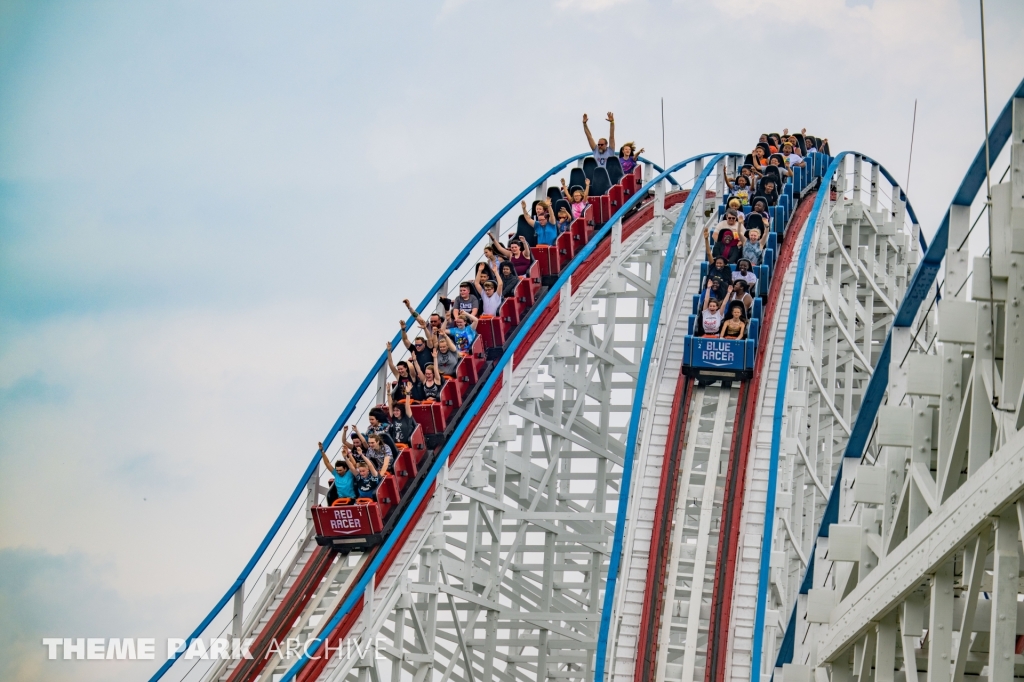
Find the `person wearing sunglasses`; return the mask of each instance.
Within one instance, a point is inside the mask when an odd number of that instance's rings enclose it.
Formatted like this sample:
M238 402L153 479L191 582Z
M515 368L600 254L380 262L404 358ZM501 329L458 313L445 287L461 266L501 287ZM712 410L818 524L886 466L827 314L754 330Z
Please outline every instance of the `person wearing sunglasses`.
M734 238L738 238L740 221L739 216L739 212L731 208L726 211L724 218L715 226L711 232L711 238L717 242L720 241L722 230L732 231Z
M612 112L608 112L606 120L610 123L609 138L600 138L595 142L588 125L588 116L585 112L582 119L584 131L590 146L593 151L593 156L597 163L601 167L605 167L607 160L615 156L614 117Z
M421 366L429 365L431 361L431 349L432 345L431 340L421 335L416 337L414 341L410 341L407 331L407 326L404 320L400 320L399 323L401 331L401 339L406 348L414 355Z

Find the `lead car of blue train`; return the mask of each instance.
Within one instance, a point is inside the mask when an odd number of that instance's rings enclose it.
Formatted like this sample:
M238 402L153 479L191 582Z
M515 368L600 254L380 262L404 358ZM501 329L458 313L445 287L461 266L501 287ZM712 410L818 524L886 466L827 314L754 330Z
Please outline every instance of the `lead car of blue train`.
M807 156L808 164L806 168L794 168L793 177L787 179L780 194L778 205L769 208L770 218L770 230L762 264L753 269L758 278L747 328L744 339L726 339L715 337L693 335L701 313L709 264L706 260L701 266L700 294L692 296L692 311L688 320L688 331L684 342L682 368L684 374L704 381L749 379L753 375L763 315L763 306L767 299L779 246L799 199L820 186L820 180L831 158L822 153L812 153ZM719 206L719 219L724 215L725 202ZM748 214L751 208L747 206L743 210Z

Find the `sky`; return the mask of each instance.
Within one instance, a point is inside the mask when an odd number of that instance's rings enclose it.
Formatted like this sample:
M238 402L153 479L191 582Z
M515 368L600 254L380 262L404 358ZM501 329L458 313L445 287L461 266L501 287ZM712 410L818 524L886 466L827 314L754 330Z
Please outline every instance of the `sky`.
M978 5L957 0L447 0L428 2L68 2L0 0L0 680L125 680L146 678L159 662L46 661L41 637L184 637L236 578L323 438L403 316L402 298L419 300L469 238L502 206L553 164L586 148L579 119L586 111L600 136L606 111L615 112L618 141L634 139L661 163L661 98L665 113L665 155L670 163L701 152L748 151L761 131L806 128L840 150L860 150L906 179L914 100L918 107L909 195L926 235L934 231L984 134ZM986 5L990 105L993 119L1024 74L1024 2L989 0Z

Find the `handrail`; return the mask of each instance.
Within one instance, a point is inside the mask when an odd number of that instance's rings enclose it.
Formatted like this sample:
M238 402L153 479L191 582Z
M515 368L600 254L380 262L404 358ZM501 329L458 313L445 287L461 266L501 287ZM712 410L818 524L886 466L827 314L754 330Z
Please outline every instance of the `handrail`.
M320 461L320 455L318 450L301 476L297 485L262 541L238 577L223 596L187 639L184 646L165 662L148 682L158 682L195 638L200 636L245 582L282 526L290 511L295 505ZM425 311L447 280L465 261L479 242L504 215L551 176L559 172L574 161L590 156L593 152L585 152L571 157L554 166L542 175L507 204L475 234L435 284L417 308L419 312ZM323 441L326 450L342 427L348 421L362 397L386 362L386 351L378 359L359 386ZM392 340L392 344L397 346L401 338L400 332ZM412 323L415 318L409 317L408 324Z
M704 154L693 157L664 171L646 184L618 209L615 213L576 256L572 262L561 274L545 295L530 311L519 332L494 366L487 379L477 393L467 412L471 414L481 410L503 369L513 357L519 345L571 276L609 233L614 225L654 187L671 173L696 160L711 155ZM459 422L439 455L435 459L424 480L405 507L399 519L339 608L330 621L321 630L322 634L333 631L354 606L362 599L366 587L406 528L431 487L425 483L436 478L472 420L463 419ZM311 651L305 651L278 682L290 682L311 658L319 652L324 640Z
M742 156L737 153L718 153L694 181L693 187L687 197L672 231L651 312L638 372L637 384L631 410L625 450L614 536L596 649L595 681L603 680L606 661L608 639L623 541L640 416L648 376L664 300L680 235L698 194L703 192L703 186L720 161L729 156ZM671 170L676 170L700 157L694 157L674 166Z
M861 459L888 383L891 352L892 328L911 326L937 275L948 248L949 217L954 206L971 206L985 179L985 143L983 142L963 178L934 236L914 274L899 307L865 392L829 497L816 538L828 537L829 524L838 522L839 483L842 477L843 462L848 458ZM1013 99L1024 97L1023 79L1007 102L988 134L989 166L996 160L1011 135ZM807 593L813 576L813 561L809 559L799 592ZM758 642L753 661L755 666L760 666L760 647ZM789 660L783 660L785 651L780 650L776 667ZM795 605L794 612L790 619L786 635L795 624ZM780 382L787 370L785 366L780 369ZM773 431L773 457L775 457L775 435ZM768 493L773 496L774 492L770 484ZM759 631L755 621L755 638ZM761 611L760 593L758 607ZM763 630L763 613L761 624Z
M844 151L834 158L823 175L821 185L813 206L805 224L798 258L781 360L778 368L779 376L772 422L772 435L764 525L759 563L758 594L755 616L752 649L752 682L759 682L762 653L765 613L767 606L767 587L774 521L778 463L781 446L785 398L793 345L802 299L801 294L808 257L826 194L838 170L843 167L846 156L858 156L877 166L882 174L899 192L900 199L906 201L907 211L915 225L916 217L902 189L887 170L875 160L856 152ZM887 375L889 341L887 336L886 345L878 361L869 383L874 381L884 363ZM920 264L900 305L906 301L921 266ZM923 235L919 233L920 242L927 249L927 243ZM831 510L831 499L825 510ZM865 410L863 401L859 412Z

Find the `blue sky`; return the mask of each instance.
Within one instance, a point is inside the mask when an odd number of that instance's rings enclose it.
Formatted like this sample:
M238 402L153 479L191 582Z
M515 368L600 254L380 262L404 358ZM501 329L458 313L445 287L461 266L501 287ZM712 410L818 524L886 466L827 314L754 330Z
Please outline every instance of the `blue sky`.
M0 523L0 675L1 679L138 679L148 666L44 663L41 636L181 636L192 628L236 575L402 313L401 298L418 298L490 215L553 163L584 149L580 113L599 121L614 110L620 140L635 139L660 160L659 100L665 98L667 160L708 151L747 151L761 131L805 127L832 140L832 148L862 150L905 177L913 100L920 101L910 195L927 234L935 228L982 136L977 5L953 0L715 0L696 2L625 0L442 1L409 3L302 2L18 2L0 1ZM1024 4L1010 0L987 2L991 103L997 111L1024 74Z

